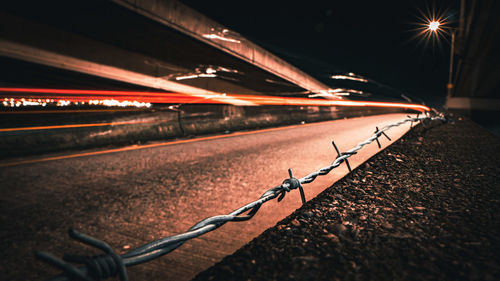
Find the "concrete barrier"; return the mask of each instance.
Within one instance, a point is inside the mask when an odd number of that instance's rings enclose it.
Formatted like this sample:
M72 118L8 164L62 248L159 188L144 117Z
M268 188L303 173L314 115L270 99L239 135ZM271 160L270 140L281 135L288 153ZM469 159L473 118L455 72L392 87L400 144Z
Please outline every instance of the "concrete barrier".
M243 107L228 105L185 105L176 111L164 108L143 111L80 113L56 113L50 114L44 113L42 119L39 114L9 114L1 120L0 128L9 128L46 127L40 128L6 131L0 131L0 157L4 158L63 151L73 149L84 149L108 146L119 146L191 136L279 126L322 121L359 116L396 112L400 109L331 107L297 106L249 106ZM76 127L45 128L65 124L99 124L98 126Z

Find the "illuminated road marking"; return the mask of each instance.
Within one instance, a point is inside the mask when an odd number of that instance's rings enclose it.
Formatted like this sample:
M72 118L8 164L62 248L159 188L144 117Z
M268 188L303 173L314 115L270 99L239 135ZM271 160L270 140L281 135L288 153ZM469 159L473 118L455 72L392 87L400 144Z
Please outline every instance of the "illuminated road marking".
M156 143L144 145L136 145L120 148L82 153L65 155L34 159L10 162L0 163L0 167L6 167L13 166L43 162L66 159L73 158L106 154L136 150L148 148L152 148L180 144L196 142L210 140L234 137L238 136L255 134L274 131L290 129L306 126L312 126L335 122L340 120L334 120L330 121L320 122L314 123L297 125L293 125L282 127L271 128L252 131L240 132L236 132L231 134L211 136L192 139L180 140L168 142Z
M128 121L118 122L100 123L78 124L64 125L42 126L32 127L10 128L4 128L0 129L0 132L27 131L28 130L42 130L57 129L74 128L89 127L112 126L122 125L135 124L136 124L159 123L164 121L158 120L160 121Z

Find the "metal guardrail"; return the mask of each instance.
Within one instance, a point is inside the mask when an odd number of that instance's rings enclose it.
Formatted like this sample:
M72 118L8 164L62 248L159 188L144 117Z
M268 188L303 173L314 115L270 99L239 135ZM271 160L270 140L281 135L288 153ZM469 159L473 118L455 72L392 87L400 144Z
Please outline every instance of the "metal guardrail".
M422 116L411 117L386 126L380 129L378 127L371 137L346 152L341 152L332 140L332 144L338 155L333 163L301 178L294 178L291 168L288 171L290 176L283 183L268 190L258 199L241 207L226 215L220 215L207 218L197 223L185 232L180 234L166 237L152 242L132 250L120 256L106 243L72 229L69 232L69 236L76 240L104 251L103 255L93 256L83 256L65 255L62 260L47 252L35 252L37 258L62 270L64 273L49 280L55 281L72 280L87 281L104 279L118 275L121 281L128 280L126 268L153 260L170 252L181 246L186 241L197 237L214 230L229 222L250 220L265 202L277 198L278 202L284 198L287 192L299 188L302 203L306 202L302 184L312 183L319 176L325 175L345 162L351 172L348 158L355 154L365 146L375 141L381 149L379 138L383 135L390 140L385 132L390 129L411 122L411 127L418 122L425 126L425 123L434 120L445 122L450 121L442 114L434 111L432 116L429 112ZM72 263L82 265L77 268Z

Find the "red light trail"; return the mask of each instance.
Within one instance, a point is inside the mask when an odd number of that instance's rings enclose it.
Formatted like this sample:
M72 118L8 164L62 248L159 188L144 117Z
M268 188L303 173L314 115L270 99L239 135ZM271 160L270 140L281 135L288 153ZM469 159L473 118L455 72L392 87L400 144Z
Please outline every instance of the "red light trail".
M70 89L48 89L26 88L0 88L0 98L5 99L30 99L53 100L57 102L58 100L74 102L86 102L94 100L103 100L132 101L156 104L233 104L232 101L236 100L248 102L254 105L280 105L303 106L339 106L362 107L380 107L401 108L410 109L422 112L430 111L429 107L423 105L415 104L370 101L332 100L290 97L272 96L242 95L229 95L225 94L215 95L199 95L195 96L181 93L165 92L123 91L92 90Z

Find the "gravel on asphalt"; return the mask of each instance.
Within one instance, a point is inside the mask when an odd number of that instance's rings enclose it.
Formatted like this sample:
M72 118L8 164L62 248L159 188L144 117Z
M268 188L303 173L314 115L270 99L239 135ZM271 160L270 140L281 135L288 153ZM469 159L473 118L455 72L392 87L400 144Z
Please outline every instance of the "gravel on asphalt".
M500 280L500 139L466 118L457 117L456 123L434 124L426 128L419 126L388 148L379 153L345 177L243 247L207 270L197 275L194 280Z

